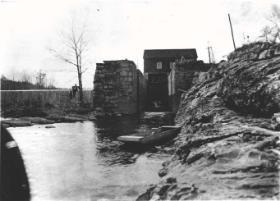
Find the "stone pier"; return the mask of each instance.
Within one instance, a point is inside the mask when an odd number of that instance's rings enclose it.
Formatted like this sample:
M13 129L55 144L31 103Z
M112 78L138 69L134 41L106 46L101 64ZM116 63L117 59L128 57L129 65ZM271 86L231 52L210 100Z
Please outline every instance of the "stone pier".
M94 80L93 103L95 110L103 113L110 114L134 114L142 111L144 105L145 95L145 82L144 78L142 74L137 68L134 62L129 60L115 60L111 61L105 61L102 63L97 63L96 68Z

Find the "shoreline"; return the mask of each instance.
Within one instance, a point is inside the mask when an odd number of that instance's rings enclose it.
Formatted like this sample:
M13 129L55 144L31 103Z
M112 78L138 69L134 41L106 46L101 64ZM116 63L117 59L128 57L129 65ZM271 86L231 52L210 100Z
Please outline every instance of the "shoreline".
M59 123L71 123L75 122L92 121L96 120L95 116L91 114L84 115L74 114L68 114L64 115L60 114L52 114L45 117L33 116L9 117L1 117L1 126L4 126L5 128L12 127L20 127L36 125L40 124L41 125Z

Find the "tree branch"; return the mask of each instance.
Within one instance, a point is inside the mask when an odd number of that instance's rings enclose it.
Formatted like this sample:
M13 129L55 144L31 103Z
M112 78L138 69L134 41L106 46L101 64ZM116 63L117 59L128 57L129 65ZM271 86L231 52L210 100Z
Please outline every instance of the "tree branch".
M73 65L77 67L77 66L74 62L67 58L59 54L56 50L49 48L49 51L53 53L55 57L56 57L65 62Z

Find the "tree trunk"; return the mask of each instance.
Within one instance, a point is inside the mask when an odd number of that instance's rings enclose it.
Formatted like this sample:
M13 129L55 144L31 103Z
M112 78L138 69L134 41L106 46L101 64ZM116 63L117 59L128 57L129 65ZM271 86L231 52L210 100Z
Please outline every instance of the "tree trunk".
M79 86L79 92L80 104L83 105L83 94L82 79L82 73L80 72L78 72L78 76Z

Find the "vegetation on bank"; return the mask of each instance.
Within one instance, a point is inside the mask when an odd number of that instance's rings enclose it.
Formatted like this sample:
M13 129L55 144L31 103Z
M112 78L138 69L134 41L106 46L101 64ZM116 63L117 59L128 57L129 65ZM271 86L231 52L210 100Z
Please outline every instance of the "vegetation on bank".
M1 90L23 90L40 89L55 89L57 88L53 85L50 85L46 86L38 84L39 83L34 84L29 81L26 80L22 81L17 81L11 80L7 78L4 76L2 76L1 79Z

